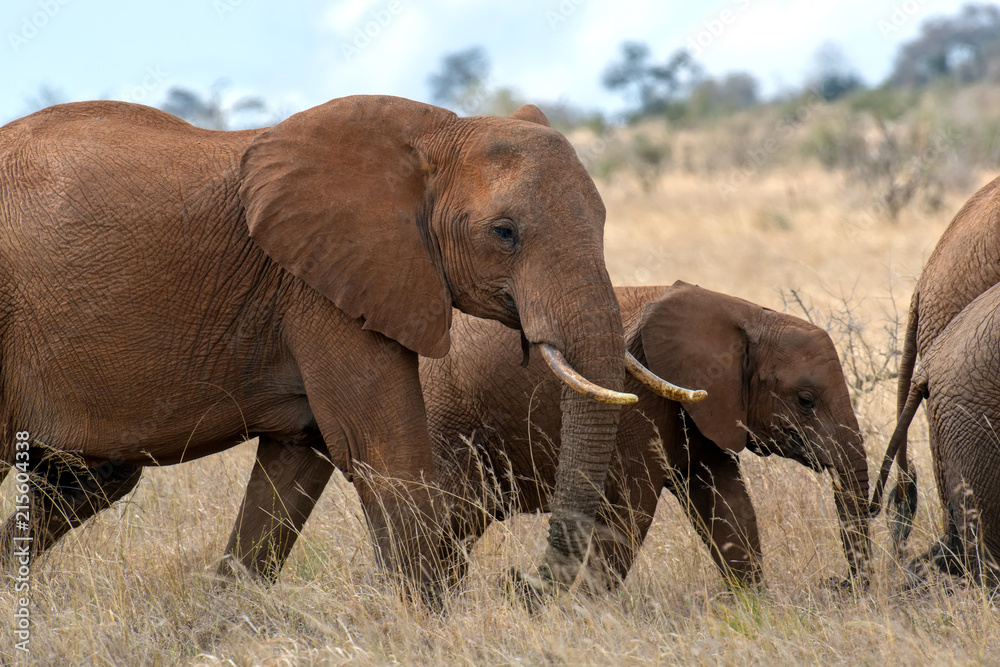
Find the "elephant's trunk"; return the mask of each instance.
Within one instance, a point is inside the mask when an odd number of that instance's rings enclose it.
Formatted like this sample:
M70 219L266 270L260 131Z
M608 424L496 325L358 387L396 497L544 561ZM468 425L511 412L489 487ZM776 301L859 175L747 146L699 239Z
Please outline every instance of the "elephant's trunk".
M864 584L868 580L870 554L868 494L869 490L869 479L868 464L862 438L854 425L854 429L842 425L838 434L836 452L833 463L835 503L837 508L841 531L841 537L852 578Z
M560 451L552 502L548 545L539 573L545 584L570 585L578 573L589 544L603 494L620 416L620 406L597 401L564 384L562 388ZM618 392L624 389L625 353L622 323L617 301L607 281L593 281L593 287L564 291L570 301L560 305L556 312L573 314L559 322L559 330L541 339L552 337L554 347L561 348L569 364L583 377L601 387ZM536 330L534 322L526 322L525 331Z

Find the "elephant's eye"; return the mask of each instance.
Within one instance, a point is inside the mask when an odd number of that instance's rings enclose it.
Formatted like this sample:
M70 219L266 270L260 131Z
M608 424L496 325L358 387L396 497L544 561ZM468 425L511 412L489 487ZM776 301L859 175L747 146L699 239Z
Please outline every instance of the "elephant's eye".
M498 222L492 226L491 230L493 234L509 247L512 248L517 244L518 239L516 227L512 221L506 220Z
M808 412L811 411L815 408L815 401L811 394L803 392L797 395L797 400L799 407L803 410Z

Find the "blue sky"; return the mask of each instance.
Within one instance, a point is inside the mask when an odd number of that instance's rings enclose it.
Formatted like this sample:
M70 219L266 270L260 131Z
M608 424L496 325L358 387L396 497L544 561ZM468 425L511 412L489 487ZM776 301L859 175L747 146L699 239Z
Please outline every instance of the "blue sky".
M580 106L616 111L622 101L601 88L599 76L625 39L648 42L659 59L685 45L695 45L698 59L713 75L735 70L751 71L764 83L765 93L800 84L813 67L816 49L824 42L835 42L865 79L875 83L888 75L897 44L918 34L920 22L932 15L953 13L964 3L954 0L874 2L859 0L817 3L801 0L726 0L718 2L559 0L460 1L456 0L308 0L278 3L265 0L174 0L167 2L60 0L4 0L0 7L0 123L27 113L43 85L57 90L65 100L110 98L158 104L173 84L205 92L215 80L228 79L227 95L260 94L284 115L340 96L359 93L385 93L429 101L428 75L437 69L443 54L482 44L493 62L493 85L514 87L529 100L565 100Z

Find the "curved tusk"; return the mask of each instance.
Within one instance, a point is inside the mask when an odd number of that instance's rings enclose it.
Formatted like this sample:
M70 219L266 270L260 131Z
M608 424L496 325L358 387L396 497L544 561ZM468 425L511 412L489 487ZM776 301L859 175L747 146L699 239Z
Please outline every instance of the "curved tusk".
M630 352L626 352L626 368L633 377L655 393L670 400L689 402L698 402L709 396L705 390L690 390L677 386L658 377L638 361Z
M583 395L598 401L609 404L620 405L635 404L639 398L634 394L618 392L604 388L591 382L578 373L568 362L563 354L548 344L540 343L539 346L542 352L543 357L555 375L571 388Z

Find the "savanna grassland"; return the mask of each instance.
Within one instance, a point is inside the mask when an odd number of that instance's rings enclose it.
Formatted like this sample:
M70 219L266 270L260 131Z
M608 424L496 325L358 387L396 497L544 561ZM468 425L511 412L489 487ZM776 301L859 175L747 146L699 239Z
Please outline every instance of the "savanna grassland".
M846 573L829 478L787 460L741 456L761 528L767 588L761 595L730 595L675 499L665 496L637 564L621 591L613 596L564 595L534 617L509 604L498 583L511 565L530 567L543 550L546 526L542 518L524 515L493 526L475 549L467 588L450 599L448 615L438 616L400 600L378 573L354 489L336 474L273 589L242 583L220 590L211 576L228 536L253 460L250 442L225 453L172 468L148 469L136 493L69 537L33 567L31 658L39 664L561 664L995 664L1000 658L1000 617L984 590L939 581L920 594L901 593L902 576L889 550L884 515L873 523L874 579L870 590L854 596L829 587L824 580ZM768 164L733 177L740 164L686 169L676 148L673 159L652 175L621 168L597 175L608 210L606 250L610 273L616 284L669 284L678 278L803 316L827 327L841 351L874 476L893 425L897 340L915 278L954 211L992 175L983 169L938 190L932 203L912 202L893 220L871 199L875 195L843 170L825 168L816 160L771 153ZM908 548L915 554L940 534L940 516L922 414L911 431L911 450L921 482L918 522ZM0 588L0 656L14 665L11 615L16 597L9 586ZM10 479L0 489L0 508L9 514L14 496Z

